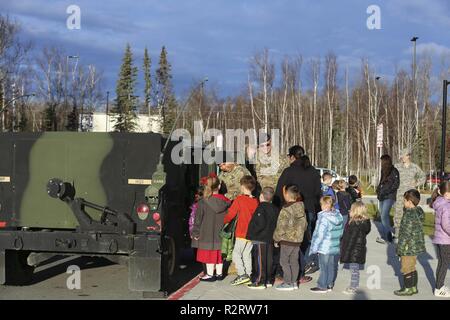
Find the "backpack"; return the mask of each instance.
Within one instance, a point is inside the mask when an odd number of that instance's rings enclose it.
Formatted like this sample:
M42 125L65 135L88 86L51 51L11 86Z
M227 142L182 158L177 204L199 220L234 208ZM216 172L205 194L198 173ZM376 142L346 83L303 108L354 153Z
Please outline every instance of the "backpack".
M224 254L224 260L229 261L233 260L232 259L232 254L234 247L235 236L234 236L237 223L237 215L232 221L224 225L220 231L220 236L222 239L222 245L221 250L223 256Z

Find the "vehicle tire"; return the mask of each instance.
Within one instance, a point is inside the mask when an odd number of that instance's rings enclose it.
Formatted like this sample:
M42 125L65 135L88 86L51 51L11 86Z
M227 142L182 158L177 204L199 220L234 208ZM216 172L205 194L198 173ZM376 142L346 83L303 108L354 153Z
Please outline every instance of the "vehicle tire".
M26 285L30 283L32 279L35 267L28 265L27 260L28 256L31 252L25 251L6 250L5 255L5 261L6 285L15 285L17 286Z
M172 276L174 273L176 265L176 249L175 242L173 238L165 235L164 240L164 251L163 262L169 276Z

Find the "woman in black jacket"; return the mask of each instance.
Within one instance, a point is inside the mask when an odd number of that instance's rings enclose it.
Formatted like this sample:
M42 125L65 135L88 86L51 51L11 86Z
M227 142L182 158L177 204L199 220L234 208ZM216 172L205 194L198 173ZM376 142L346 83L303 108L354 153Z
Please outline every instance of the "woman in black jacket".
M345 229L341 242L341 255L340 259L341 263L348 264L351 271L351 285L343 292L347 294L355 294L359 284L359 269L366 263L367 242L366 238L371 229L371 223L369 218L367 215L367 208L363 203L358 201L352 204L349 215L351 216L348 224Z
M311 237L314 231L317 218L317 213L320 212L320 199L322 194L321 185L321 178L319 173L311 163L302 146L295 145L289 148L288 156L291 162L290 166L283 171L278 181L276 189L276 199L283 199L283 188L291 184L297 185L307 213L308 230L305 234L305 238L301 247L303 254L309 260L304 267L304 274L311 274L319 270L318 265L318 259L316 254L310 256L306 255ZM301 277L301 282L311 281L312 278ZM275 203L280 207L284 204L284 200L279 204Z
M392 242L392 229L390 221L390 211L396 200L396 196L400 181L398 170L393 166L391 157L386 154L381 157L381 175L380 182L376 189L377 193L377 198L379 201L379 209L381 217L382 227L382 232L381 237L377 237L377 242L384 244L388 241Z

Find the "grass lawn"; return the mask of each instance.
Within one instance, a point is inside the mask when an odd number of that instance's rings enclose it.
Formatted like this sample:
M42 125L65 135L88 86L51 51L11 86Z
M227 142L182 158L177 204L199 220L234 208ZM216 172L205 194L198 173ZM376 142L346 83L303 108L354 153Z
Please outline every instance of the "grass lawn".
M374 187L369 184L368 182L362 181L361 182L361 186L363 195L376 195L376 191ZM432 194L433 190L429 190L428 185L425 187L422 186L419 190L421 194L425 194L430 195Z
M434 234L434 214L430 212L425 212L425 214L424 231L425 235L430 236ZM378 213L377 212L377 206L373 204L367 204L368 209L368 213L371 219L373 220L380 221L380 218ZM394 210L392 209L390 213L391 218L391 222L393 225L393 222Z

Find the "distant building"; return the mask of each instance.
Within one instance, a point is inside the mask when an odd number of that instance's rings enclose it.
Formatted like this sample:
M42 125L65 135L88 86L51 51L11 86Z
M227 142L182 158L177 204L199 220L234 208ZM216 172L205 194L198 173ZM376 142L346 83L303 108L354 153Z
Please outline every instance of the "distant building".
M80 131L93 132L110 132L114 131L114 126L116 121L116 117L112 114L107 114L99 112L80 115ZM153 132L160 133L161 127L161 117L158 115L153 115L149 116L144 114L138 114L136 121L136 129L132 132Z

